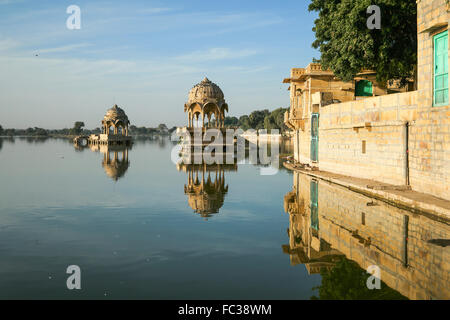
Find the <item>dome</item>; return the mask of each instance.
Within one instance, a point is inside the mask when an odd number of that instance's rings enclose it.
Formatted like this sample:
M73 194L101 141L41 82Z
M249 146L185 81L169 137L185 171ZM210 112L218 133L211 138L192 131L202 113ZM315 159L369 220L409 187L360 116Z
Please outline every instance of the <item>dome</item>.
M124 110L119 107L115 104L112 108L107 111L104 117L104 121L106 122L110 122L117 123L118 121L122 121L124 125L128 125L129 121L127 116Z
M210 176L204 184L195 184L185 185L185 194L188 195L188 203L191 208L197 213L204 217L211 217L212 214L217 214L222 206L223 206L225 197L228 191L228 187L223 180L216 181L212 182Z
M102 165L107 175L112 179L116 181L125 175L125 174L128 169L129 165L129 161L125 160L119 161L121 160L112 160L110 161L104 161L103 160Z
M197 103L203 104L207 102L213 102L219 105L224 102L224 95L222 91L219 86L212 82L206 77L201 82L196 85L190 90L188 98L188 104Z

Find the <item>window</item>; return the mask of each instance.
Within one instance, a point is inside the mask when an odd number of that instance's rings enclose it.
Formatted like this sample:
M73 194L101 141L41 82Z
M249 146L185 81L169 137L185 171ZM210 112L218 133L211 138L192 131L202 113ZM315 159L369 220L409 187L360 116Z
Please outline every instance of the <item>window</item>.
M448 90L448 30L439 34L434 37L434 92L433 105L436 106L446 105L449 103Z
M355 95L358 96L373 96L372 83L371 81L365 80L359 80L361 81L357 81L356 86Z

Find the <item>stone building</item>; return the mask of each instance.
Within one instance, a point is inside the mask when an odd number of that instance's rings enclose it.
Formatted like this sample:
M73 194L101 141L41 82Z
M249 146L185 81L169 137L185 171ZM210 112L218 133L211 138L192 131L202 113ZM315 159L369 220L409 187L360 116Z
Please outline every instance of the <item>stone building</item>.
M194 86L190 91L188 96L188 100L185 104L184 111L188 113L188 127L213 127L224 128L225 111L228 112L228 106L224 98L224 95L220 87L205 77L202 81ZM206 119L208 123L204 123Z
M115 104L114 106L107 111L102 121L102 134L91 134L89 137L85 136L78 136L74 138L74 142L76 145L83 144L99 144L114 145L112 144L121 145L130 145L132 142L132 138L128 133L130 122L124 110Z
M355 177L371 179L384 183L406 186L416 191L431 194L450 201L450 131L450 110L448 100L448 37L449 5L446 0L418 0L418 75L416 91L389 94L389 88L384 89L376 84L369 85L370 79L364 72L352 83L343 83L333 78L332 74L321 70L320 65L312 64L305 69L292 69L290 78L284 81L290 83L291 99L290 111L285 114L285 124L294 130L294 157L297 162L322 171L328 171Z
M228 112L228 105L225 100L224 95L220 87L205 77L201 82L197 84L189 91L188 100L184 105L184 112L188 115L187 127L177 128L177 135L181 137L182 143L182 154L202 153L208 145L216 152L222 153L226 148L226 129L224 128L225 112ZM216 136L213 139L212 135Z

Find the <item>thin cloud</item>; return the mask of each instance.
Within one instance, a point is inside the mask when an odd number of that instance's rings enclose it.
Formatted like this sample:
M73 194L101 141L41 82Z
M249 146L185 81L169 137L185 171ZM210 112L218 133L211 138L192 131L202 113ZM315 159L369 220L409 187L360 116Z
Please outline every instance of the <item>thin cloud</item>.
M147 8L139 11L140 13L149 14L155 14L162 13L174 10L171 8Z
M206 51L195 51L191 53L179 56L174 59L179 61L192 62L212 61L223 60L228 60L235 59L244 58L255 55L259 52L258 51L249 49L239 50L233 50L229 48L212 48Z
M62 46L53 48L50 48L38 50L39 53L53 53L68 52L72 51L76 49L90 46L90 44L84 43L80 44L78 44Z
M24 2L26 0L0 0L0 5L4 5L13 4Z
M0 51L6 51L17 47L21 44L20 43L14 40L10 39L0 39Z

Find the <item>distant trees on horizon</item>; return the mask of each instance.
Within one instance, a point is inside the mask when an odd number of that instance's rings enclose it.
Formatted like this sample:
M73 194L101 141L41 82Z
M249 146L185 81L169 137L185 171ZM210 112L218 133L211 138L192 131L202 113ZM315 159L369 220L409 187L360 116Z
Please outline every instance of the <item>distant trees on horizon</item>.
M238 127L244 130L253 129L257 130L261 129L265 129L269 132L273 129L277 129L281 133L287 130L287 128L284 123L284 114L289 108L278 108L271 112L267 109L260 110L256 110L252 112L248 115L244 115L238 118L233 116L225 117L224 123L226 127Z
M0 125L0 136L27 136L46 137L52 135L69 136L78 135L82 135L99 134L103 131L99 127L92 129L85 129L85 124L81 121L75 121L73 128L53 129L46 129L37 127L24 129L4 128ZM129 133L132 135L152 135L157 134L166 135L171 133L176 130L176 127L168 128L166 124L159 124L157 128L145 127L137 127L133 125L129 127Z
M253 111L248 115L243 115L238 118L234 116L227 116L224 121L225 127L230 128L238 127L244 130L253 129L257 130L261 129L265 129L269 132L273 129L277 129L282 133L288 129L284 124L284 114L289 108L278 108L271 112L267 109ZM47 129L36 127L24 129L4 128L0 124L0 136L29 136L44 137L53 135L66 136L99 134L103 131L99 127L92 129L86 129L84 121L76 121L72 128L54 129ZM129 128L129 135L167 135L171 134L176 130L176 126L169 128L166 124L162 123L155 127L148 127L131 125Z

